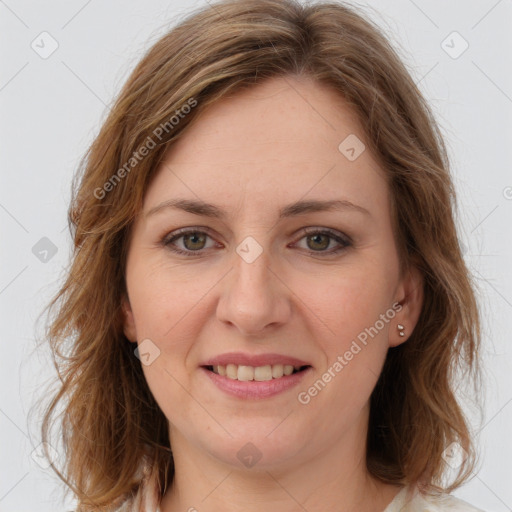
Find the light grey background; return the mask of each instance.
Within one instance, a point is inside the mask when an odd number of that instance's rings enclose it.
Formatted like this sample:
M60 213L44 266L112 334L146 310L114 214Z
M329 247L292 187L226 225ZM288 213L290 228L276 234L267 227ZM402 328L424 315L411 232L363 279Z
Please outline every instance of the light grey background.
M64 504L61 484L50 469L43 469L31 452L39 445L37 417L27 418L37 393L54 374L46 353L35 352L35 341L42 331L34 322L56 289L69 259L70 247L66 216L72 174L104 118L108 105L144 51L180 17L196 7L206 5L206 0L189 1L77 0L43 2L16 0L0 0L0 153L1 157L0 218L2 233L0 283L2 326L0 425L0 512L20 512L70 510L70 503ZM484 321L483 353L485 366L486 396L483 420L469 407L481 452L481 463L473 479L454 494L487 511L512 511L512 443L510 437L512 422L512 354L511 343L512 319L511 226L512 216L512 79L510 53L512 46L512 0L388 0L352 3L364 7L395 42L420 87L432 105L448 141L461 213L459 218L466 259L478 285ZM47 57L54 44L59 47Z

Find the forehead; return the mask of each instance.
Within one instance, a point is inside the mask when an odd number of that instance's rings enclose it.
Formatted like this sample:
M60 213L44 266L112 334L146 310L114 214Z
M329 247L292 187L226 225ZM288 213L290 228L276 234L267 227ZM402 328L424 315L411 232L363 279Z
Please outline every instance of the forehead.
M365 146L365 134L355 113L337 92L309 79L287 77L273 79L214 103L203 111L172 146L148 190L145 202L145 210L175 195L215 202L228 208L235 201L254 208L276 206L306 198L336 199L343 197L372 209L388 208L387 187L384 173Z

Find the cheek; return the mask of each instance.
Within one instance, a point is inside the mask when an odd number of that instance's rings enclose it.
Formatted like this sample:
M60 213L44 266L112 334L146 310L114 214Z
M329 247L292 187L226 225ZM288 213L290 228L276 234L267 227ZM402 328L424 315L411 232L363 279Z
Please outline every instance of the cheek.
M190 398L184 390L190 386L190 379L194 369L190 364L190 354L194 347L199 335L200 322L197 321L206 314L201 298L204 294L204 288L193 279L183 280L178 277L179 273L160 267L152 270L133 283L130 299L137 329L138 340L149 339L158 347L158 356L151 365L143 366L143 371L150 390L166 417L172 421L185 414L190 414Z
M310 290L304 293L303 300L319 320L318 324L325 331L327 340L332 341L328 344L334 348L341 348L348 342L375 324L392 306L392 283L376 269L372 272L371 266L366 266L364 270L353 268L337 276L332 274L324 286L318 286L318 281L303 288ZM383 329L379 321L380 330L387 332L388 322Z
M342 428L346 421L364 407L368 400L381 372L388 348L388 333L395 312L392 308L390 287L387 281L377 278L377 274L352 272L350 276L332 280L330 286L313 296L309 295L309 306L322 317L323 328L322 333L315 336L315 343L323 352L324 358L315 377L304 385L302 399L311 399L311 407L319 416L328 415L333 423Z
M203 308L202 299L206 290L210 289L215 283L213 277L202 272L199 278L196 272L187 271L162 263L151 265L141 265L139 261L135 263L129 270L127 281L131 305L135 320L138 338L147 337L163 342L173 336L174 333L179 331L182 336L187 334L182 331L189 324L188 319L191 314L195 315Z

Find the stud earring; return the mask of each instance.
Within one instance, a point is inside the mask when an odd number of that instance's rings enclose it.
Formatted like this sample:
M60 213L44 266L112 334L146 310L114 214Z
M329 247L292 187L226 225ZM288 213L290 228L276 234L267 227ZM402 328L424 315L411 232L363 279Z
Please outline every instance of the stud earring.
M404 337L405 336L404 327L402 324L397 324L397 327L399 331L399 335L400 337Z

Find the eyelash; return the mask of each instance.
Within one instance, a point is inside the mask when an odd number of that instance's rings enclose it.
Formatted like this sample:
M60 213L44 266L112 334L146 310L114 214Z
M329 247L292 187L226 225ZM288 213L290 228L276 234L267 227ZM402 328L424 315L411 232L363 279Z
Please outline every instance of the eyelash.
M320 229L308 227L310 228L304 228L305 236L301 237L299 241L309 236L316 235L326 235L340 244L342 246L334 250L324 251L319 251L305 250L311 255L319 256L337 254L352 246L352 241L348 236L339 234L333 230L326 228ZM212 238L208 233L196 228L182 228L166 236L162 239L161 244L173 252L182 255L189 257L196 257L201 256L205 249L194 251L177 248L173 243L177 240L189 234L198 234L205 235Z

